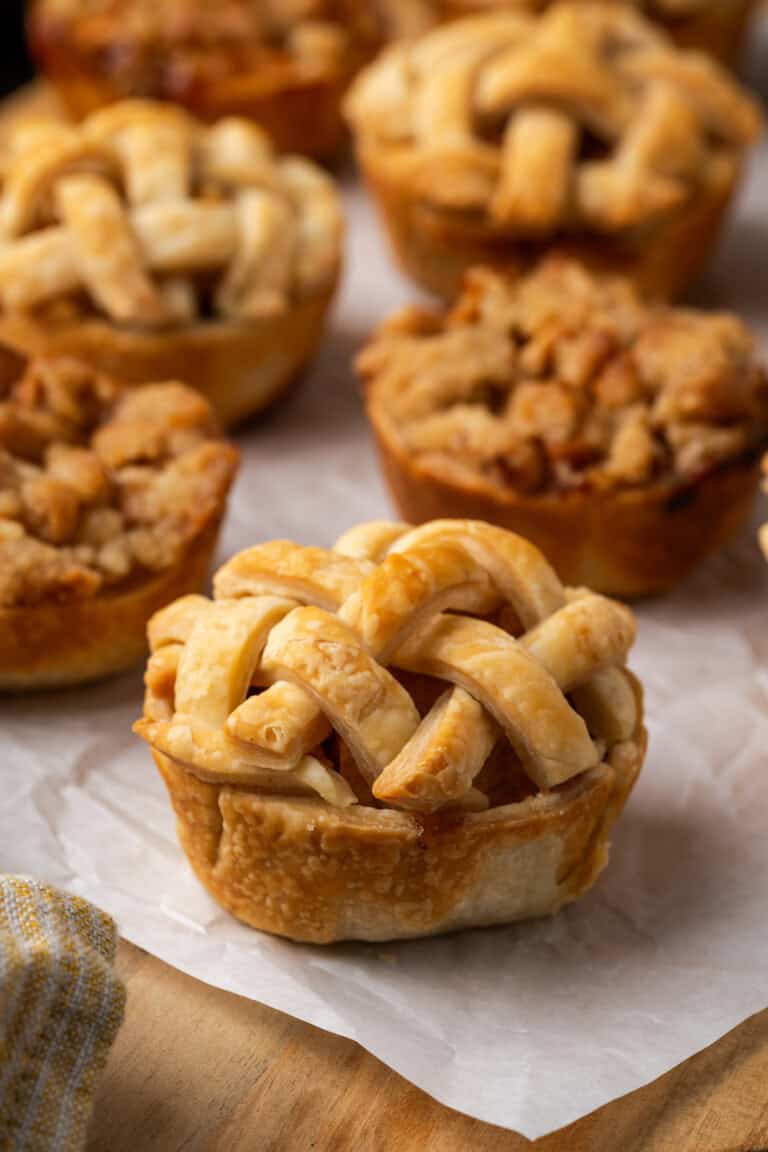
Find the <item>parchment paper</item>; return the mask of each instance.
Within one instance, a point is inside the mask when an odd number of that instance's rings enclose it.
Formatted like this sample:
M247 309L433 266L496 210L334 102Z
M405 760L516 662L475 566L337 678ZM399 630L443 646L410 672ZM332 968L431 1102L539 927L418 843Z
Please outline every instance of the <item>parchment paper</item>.
M123 936L192 975L356 1040L403 1075L451 1107L536 1138L657 1077L768 1004L768 837L765 830L768 811L768 578L751 530L668 600L643 606L634 666L646 685L651 751L644 774L616 833L611 865L595 890L579 904L548 921L400 945L315 948L285 943L240 926L209 899L195 881L176 843L171 810L146 748L129 731L140 709L140 672L87 689L8 700L0 704L0 870L34 874L90 898L116 916ZM355 522L390 514L349 368L350 356L375 322L414 294L391 268L369 208L350 182L348 193L351 227L349 272L327 342L310 377L275 413L241 438L245 460L218 558L259 540L280 536L325 545ZM768 151L754 165L746 194L703 298L709 305L729 305L757 324L768 322L768 293L763 284L768 241Z

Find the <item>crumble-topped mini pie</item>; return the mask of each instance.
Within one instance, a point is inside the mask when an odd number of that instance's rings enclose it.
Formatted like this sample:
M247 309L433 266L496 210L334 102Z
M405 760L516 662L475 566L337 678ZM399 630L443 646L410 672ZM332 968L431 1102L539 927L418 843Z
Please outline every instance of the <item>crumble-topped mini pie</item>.
M38 0L30 6L28 23L30 46L41 68L56 87L68 108L80 118L108 103L127 98L151 98L177 102L202 119L211 121L234 114L261 122L280 150L327 158L335 156L344 140L340 103L347 84L359 65L373 53L381 35L379 22L369 5L351 0L133 0Z
M539 551L522 538L480 522L438 521L413 530L404 524L368 523L349 532L330 550L277 541L248 549L231 559L215 576L213 600L188 596L158 613L150 623L145 710L135 730L149 743L174 805L182 845L200 881L230 912L253 926L293 938L322 943L342 939L386 940L547 915L587 891L607 861L609 835L642 765L646 742L639 685L624 667L636 626L628 608L583 589L565 590Z
M480 15L448 24L424 36L395 45L358 76L346 101L362 172L380 208L395 251L404 269L420 284L447 298L457 290L464 270L475 263L497 263L517 267L556 247L601 269L630 275L647 296L675 297L695 278L707 257L737 183L745 150L759 132L760 118L756 103L710 57L678 51L663 33L625 4L559 3L540 16L516 12Z
M174 598L200 588L205 580L239 456L234 447L217 437L211 408L201 395L178 383L147 384L143 389L125 390L81 363L65 359L25 361L9 348L0 347L0 690L80 683L121 670L139 661L146 649L146 624L151 615Z
M248 121L229 118L207 128L172 106L130 101L103 109L76 127L48 120L18 125L0 196L0 337L32 354L75 356L128 384L179 378L204 392L225 424L258 412L282 391L308 360L317 345L339 272L343 222L339 198L331 179L303 158L277 158L264 132Z
M754 0L624 0L634 4L647 18L661 25L679 46L705 51L728 62L734 62L739 55L751 12L755 6ZM517 10L527 12L539 12L551 6L551 0L388 0L394 11L401 34L409 35L415 30L422 31L440 21L502 10Z
M416 523L438 516L481 517L522 533L542 549L565 581L628 598L666 590L736 532L747 516L758 487L760 454L768 442L768 388L750 333L736 317L643 305L626 279L594 278L579 265L552 258L517 282L489 269L473 269L454 308L444 314L411 307L383 326L357 360L366 384L366 402L386 477L401 514Z

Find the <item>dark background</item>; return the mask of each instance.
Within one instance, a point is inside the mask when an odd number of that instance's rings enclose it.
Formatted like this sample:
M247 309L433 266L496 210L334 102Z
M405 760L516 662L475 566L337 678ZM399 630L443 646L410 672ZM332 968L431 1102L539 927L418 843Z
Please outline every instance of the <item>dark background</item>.
M23 0L0 0L0 83L0 95L5 95L27 79L31 73L31 67L25 47L23 33Z

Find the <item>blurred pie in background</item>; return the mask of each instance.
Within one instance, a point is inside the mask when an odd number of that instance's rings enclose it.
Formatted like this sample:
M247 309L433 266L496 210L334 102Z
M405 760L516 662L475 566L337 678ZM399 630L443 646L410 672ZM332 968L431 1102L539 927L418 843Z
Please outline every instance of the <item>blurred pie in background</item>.
M553 258L526 277L514 281L486 268L474 270L451 311L405 310L383 326L359 357L358 367L366 383L367 406L387 479L400 513L413 523L446 516L481 518L525 535L543 551L564 581L626 598L664 592L737 532L749 515L760 481L760 456L768 442L768 386L751 334L736 316L643 305L626 280L592 277L578 265Z
M237 450L219 436L211 408L203 397L180 383L147 384L140 389L121 389L113 380L72 359L26 358L0 345L0 690L76 684L124 670L143 657L148 617L175 597L200 589L205 581L238 462Z
M647 17L662 25L680 46L709 52L726 62L735 62L740 52L752 12L756 7L755 0L615 0L619 2L634 3ZM405 35L424 30L429 24L488 11L514 11L539 12L550 6L550 0L389 0L389 6L400 31Z
M10 135L0 211L0 338L34 355L74 356L128 384L180 378L206 395L224 425L255 414L277 398L311 357L321 337L340 268L343 227L341 202L331 177L303 157L278 157L264 131L250 120L231 118L206 126L174 105L128 100L106 107L75 126L49 119L22 123Z
M500 11L539 13L551 5L542 0L252 0L32 0L27 21L29 45L36 63L56 88L69 112L79 118L112 101L138 97L177 102L205 121L236 114L255 119L266 129L278 149L327 160L338 154L346 139L339 105L354 74L389 40L418 35L447 19ZM727 61L737 59L755 0L636 0L634 6L665 28L680 45L705 50Z
M627 4L570 1L536 14L520 11L488 12L445 25L390 47L356 78L345 103L360 166L402 267L417 283L450 300L468 266L482 262L524 267L542 253L563 248L600 270L628 275L648 297L675 298L697 278L709 256L738 183L746 152L760 131L761 117L754 99L711 57L678 49L660 29Z
M134 97L175 101L206 121L232 115L248 116L262 124L280 150L327 158L337 153L344 136L339 104L350 77L381 41L382 25L372 5L349 0L62 0L38 0L29 7L28 30L31 49L40 68L55 85L69 111L79 118L111 101Z

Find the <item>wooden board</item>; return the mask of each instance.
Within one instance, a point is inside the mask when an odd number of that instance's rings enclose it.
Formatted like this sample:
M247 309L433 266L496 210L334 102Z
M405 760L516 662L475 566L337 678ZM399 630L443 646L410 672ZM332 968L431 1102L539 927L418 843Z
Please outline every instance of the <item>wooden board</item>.
M762 1013L662 1079L533 1145L518 1135L465 1118L436 1103L356 1045L249 1001L211 988L181 974L126 943L120 949L119 967L128 987L127 1017L99 1086L87 1152L409 1152L522 1152L535 1147L538 1152L765 1152L768 1147L768 1012Z

